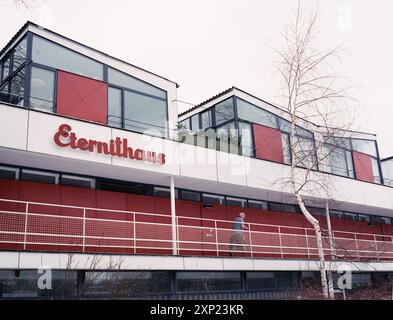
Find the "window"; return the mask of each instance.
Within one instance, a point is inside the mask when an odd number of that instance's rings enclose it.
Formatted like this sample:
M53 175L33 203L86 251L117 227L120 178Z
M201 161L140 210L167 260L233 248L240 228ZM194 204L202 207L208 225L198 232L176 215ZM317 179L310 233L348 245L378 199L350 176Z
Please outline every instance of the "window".
M54 104L54 92L55 72L36 67L32 67L31 86L30 102L30 106L33 108L51 112L53 112Z
M372 140L371 140L351 139L352 143L352 146L353 150L359 152L374 156L375 158L377 155L376 142Z
M242 151L241 153L242 155L251 156L249 157L254 156L253 138L250 124L242 122L239 122L239 128L240 136L239 138Z
M358 214L346 212L344 214L344 219L347 220L356 221L358 220L357 215Z
M392 224L392 222L391 218L387 217L382 217L380 218L381 220L381 224Z
M205 204L212 205L216 204L223 205L224 205L225 200L224 196L215 195L209 194L205 194L205 192L202 196L204 205Z
M160 187L154 187L154 196L159 197L166 198L170 198L171 194L170 192L170 188ZM177 200L178 196L178 189L175 189L175 197Z
M192 131L196 132L199 128L199 114L196 114L191 117L191 127Z
M45 172L32 170L22 169L21 176L21 180L22 180L45 183L54 184L58 184L59 180L59 174Z
M200 194L199 192L195 192L191 191L181 190L181 196L182 200L196 201L199 202L200 200Z
M19 178L19 169L10 167L0 166L0 178L7 179L18 180Z
M33 62L48 66L65 71L99 80L103 80L103 64L95 61L87 57L40 37L34 35L33 40L32 56Z
M67 175L62 175L61 180L61 184L65 185L72 186L87 188L94 189L95 187L95 179L82 177Z
M124 125L126 129L142 133L147 132L152 135L165 137L165 133L167 114L166 101L154 98L128 91L124 91Z
M337 148L333 147L329 147L328 149L327 147L328 156L330 163L329 168L331 173L343 176L348 176L347 162L346 153L344 149Z
M120 89L109 87L108 90L108 125L115 127L121 128L122 126L122 120L121 95L122 93Z
M277 117L273 114L264 110L245 101L236 97L237 104L238 118L263 125L269 127L273 128L277 128Z
M166 91L149 84L124 73L108 67L108 82L111 84L117 85L127 89L134 90L143 93L161 98L166 100Z
M191 126L190 128L190 118L188 118L180 122L179 123L179 129L185 129L190 130Z
M284 289L293 288L297 286L297 274L294 272L247 272L246 277L247 289L256 291L271 290L277 290Z
M127 182L122 181L118 181L106 179L100 179L98 184L97 187L102 190L112 191L119 192L144 195L145 193L145 189L144 185Z
M27 40L26 36L16 47L13 56L13 71L15 71L24 63L26 59Z
M3 64L2 77L2 81L3 81L7 78L10 73L10 60L11 62L10 56L9 56L5 58Z
M291 164L291 151L289 134L285 133L281 133L281 137L283 152L283 159L285 164Z
M264 210L268 210L268 207L267 202L263 201L252 200L248 200L248 207L251 208L259 209Z
M292 127L291 122L288 121L284 119L280 118L278 118L279 128L282 131L290 134L292 131Z
M358 214L358 220L364 222L370 222L370 216L362 214Z
M325 216L326 214L326 209L313 207L309 207L308 210L312 215L321 216Z
M289 212L296 212L296 208L295 205L286 204L274 203L269 203L269 210L272 211Z
M382 183L380 173L378 160L374 158L371 158L372 169L373 173L374 181L375 183L379 183L380 185L381 181Z
M215 105L215 116L216 126L229 120L233 119L234 117L233 101L232 98L228 98L228 99L222 102Z
M212 114L211 110L204 111L206 112L201 113L201 129L206 129L212 126L213 125L212 118Z
M152 271L107 271L105 272L87 271L85 276L83 295L88 298L103 297L110 299L116 299L128 297L141 297L159 293L167 293L171 292L171 283L172 275L170 272Z
M331 210L330 209L329 214L331 218L335 218L342 219L344 215L343 212L335 210Z
M294 161L296 165L301 167L317 169L317 163L315 150L314 145L314 141L303 137L295 136L294 149L294 153L296 157L297 158L291 160Z
M10 98L9 91L9 86L7 81L6 83L1 86L0 89L0 101L9 103Z
M217 135L220 141L220 151L229 152L236 154L239 154L239 145L238 132L235 126L235 122L230 122L226 124L221 126L222 127L217 128Z
M221 291L237 291L242 289L241 282L241 276L240 272L176 272L177 290L182 293L203 292L205 293Z
M22 106L23 105L24 97L24 88L25 72L25 68L22 68L19 72L10 79L10 91L11 89L9 103L16 105Z
M245 199L230 197L226 197L226 205L229 206L234 206L243 207L243 208L247 207L247 200Z

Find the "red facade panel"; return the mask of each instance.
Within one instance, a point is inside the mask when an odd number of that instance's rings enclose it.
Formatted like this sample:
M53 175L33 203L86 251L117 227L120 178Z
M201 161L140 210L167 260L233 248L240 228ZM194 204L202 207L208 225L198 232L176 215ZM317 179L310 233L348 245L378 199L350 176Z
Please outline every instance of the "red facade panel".
M256 158L278 162L282 163L284 162L282 142L281 137L281 133L279 130L271 128L256 124L253 124L253 129L255 146L256 150Z
M368 155L354 151L353 154L355 169L356 178L360 180L374 182L373 170L372 169L371 157Z
M70 116L76 118L100 123L107 124L107 84L102 82L62 71L58 71L57 92L57 113L61 115Z

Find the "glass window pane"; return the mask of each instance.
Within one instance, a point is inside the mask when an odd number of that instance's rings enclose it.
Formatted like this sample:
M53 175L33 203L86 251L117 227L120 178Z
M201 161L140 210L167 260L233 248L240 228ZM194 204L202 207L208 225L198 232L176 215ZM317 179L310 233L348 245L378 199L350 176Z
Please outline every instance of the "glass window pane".
M185 129L190 130L190 118L188 118L184 120L180 122L179 123L179 130Z
M354 172L353 162L352 155L351 151L346 151L346 159L347 163L348 175L349 177L353 178L355 177Z
M79 75L88 77L99 80L103 80L103 64L100 63L50 41L34 35L33 42L32 57L33 61L37 63L73 73Z
M331 218L335 218L342 219L343 217L343 212L335 210L331 210L330 209L329 214Z
M237 104L238 118L241 119L256 123L273 128L277 128L277 123L276 116L264 110L245 101L241 99L237 98Z
M7 82L3 84L0 89L0 101L3 102L9 103L10 99L9 88L8 82Z
M358 214L358 220L361 221L366 222L370 222L370 216L361 214Z
M122 90L110 87L108 89L108 125L110 126L122 128L122 121L121 100L121 91Z
M12 77L10 81L11 85L10 100L9 102L13 104L21 106L22 104L23 106L24 96L24 90L25 72L25 68L22 68L17 74Z
M343 176L348 176L347 163L347 158L345 150L331 146L330 145L327 149L329 153L329 157L330 163L329 168L331 173Z
M243 207L243 208L247 207L247 200L245 199L230 197L226 197L226 205L230 206L234 206Z
M291 133L292 129L291 128L291 122L288 121L284 119L280 118L278 118L279 126L280 130L285 132L287 133Z
M233 102L232 98L230 98L216 105L215 106L215 110L216 126L222 123L232 119L234 118Z
M181 192L181 196L182 200L196 201L199 202L200 200L200 194L201 193L197 192L183 190Z
M64 185L79 187L85 188L89 188L94 189L95 185L95 179L82 177L66 175L62 175L61 180L61 184Z
M199 130L199 115L197 114L191 117L191 127L192 131L195 131Z
M251 208L266 210L268 210L268 207L267 202L263 201L252 200L248 200L248 207Z
M27 170L23 169L21 173L21 175L20 179L22 180L38 182L54 184L58 184L58 180L59 176L58 174L45 172L31 170Z
M225 200L224 196L215 195L209 194L204 194L202 195L203 199L203 203L206 204L211 205L218 204L223 205Z
M286 204L276 203L269 203L269 210L273 211L288 212L296 212L296 208L295 205Z
M317 163L314 145L313 141L309 139L301 137L295 136L294 149L294 153L295 159L291 160L294 161L297 166L316 169L316 165Z
M212 114L211 110L207 110L201 114L201 129L206 129L212 126Z
M151 271L105 271L107 272L87 271L85 277L84 288L83 292L85 297L92 298L96 298L117 299L129 297L143 297L158 293L167 293L171 292L171 282L172 276L170 272Z
M176 277L177 283L177 287L178 291L184 293L201 292L210 293L208 292L227 291L236 291L241 290L241 279L240 272L177 272Z
M108 67L108 83L112 84L127 88L133 90L148 94L165 99L166 99L166 91L163 90L142 81L124 73Z
M2 80L4 80L10 73L10 56L9 56L5 58L3 65L3 69Z
M379 167L378 160L373 158L371 158L371 162L372 166L374 181L376 183L381 183L381 179Z
M27 38L24 38L17 46L15 49L13 56L13 71L17 70L19 66L20 66L25 62L26 58Z
M10 167L0 166L0 178L7 179L18 179L19 175L19 169Z
M284 163L287 164L291 164L291 152L289 138L289 134L285 133L282 133L281 136L283 151Z
M247 123L239 122L239 125L240 137L239 137L242 150L241 154L244 155L248 156L252 156L254 155L254 151L253 138L251 130L251 125Z
M158 99L127 91L124 91L124 118L125 116L124 122L125 128L134 131L144 133L144 132L158 136L165 136L166 120L167 119L166 102Z
M352 144L353 150L370 155L371 155L376 157L377 155L376 145L375 141L369 140L352 139Z
M32 69L31 87L30 102L30 107L52 112L53 112L54 100L54 86L55 72L40 68L34 67Z

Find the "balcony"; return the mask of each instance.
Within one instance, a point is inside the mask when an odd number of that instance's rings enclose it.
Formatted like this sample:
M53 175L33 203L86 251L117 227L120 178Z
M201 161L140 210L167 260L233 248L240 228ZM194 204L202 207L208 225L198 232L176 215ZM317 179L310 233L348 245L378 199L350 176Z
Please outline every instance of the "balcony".
M172 223L170 215L63 205L5 199L0 199L0 250L90 253L173 255ZM244 234L244 246L231 246L232 221L181 216L176 216L176 255L195 256L228 257L229 253L236 257L256 258L318 260L315 235L313 229L283 225L252 223L246 223L248 229ZM393 236L379 233L357 233L340 230L333 230L333 246L330 245L325 229L323 243L326 260L339 260L364 262L393 260Z

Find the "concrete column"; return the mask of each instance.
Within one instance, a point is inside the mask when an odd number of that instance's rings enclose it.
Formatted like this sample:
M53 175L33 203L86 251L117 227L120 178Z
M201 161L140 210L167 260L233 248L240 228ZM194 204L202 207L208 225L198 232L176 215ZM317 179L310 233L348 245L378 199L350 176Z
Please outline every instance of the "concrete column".
M172 235L172 243L173 255L177 255L177 225L176 220L175 195L175 191L174 178L172 175L170 178L170 187L171 207L171 215Z

